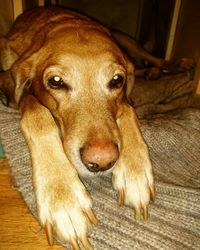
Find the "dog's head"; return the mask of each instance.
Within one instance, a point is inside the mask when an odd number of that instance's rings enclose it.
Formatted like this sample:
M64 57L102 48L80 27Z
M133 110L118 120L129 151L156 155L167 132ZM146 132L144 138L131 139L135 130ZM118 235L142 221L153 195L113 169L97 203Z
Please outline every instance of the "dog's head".
M60 130L65 151L69 159L81 174L104 171L112 167L117 160L120 154L121 143L121 136L117 124L117 120L123 110L122 103L126 101L126 92L129 91L129 86L133 84L133 66L119 48L106 30L96 24L85 22L77 26L67 27L49 32L42 46L31 55L17 67L16 74L16 91L15 91L17 102L22 98L24 89L28 89L28 92L32 92L42 105L46 106L52 114Z

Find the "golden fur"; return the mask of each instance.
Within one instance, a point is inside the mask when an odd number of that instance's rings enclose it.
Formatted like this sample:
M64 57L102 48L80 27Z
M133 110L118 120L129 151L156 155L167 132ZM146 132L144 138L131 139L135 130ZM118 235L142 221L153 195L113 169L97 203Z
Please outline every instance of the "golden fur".
M90 224L97 222L92 210L92 203L89 195L78 176L93 176L96 172L113 171L113 186L119 193L118 205L127 204L133 207L137 218L142 214L147 220L149 199L154 196L152 169L146 145L139 130L136 116L134 110L128 103L127 98L134 81L134 67L115 42L107 29L86 17L79 14L58 8L41 8L36 10L27 12L18 18L8 35L0 40L0 61L4 71L0 75L0 88L7 94L10 105L19 107L22 115L21 127L30 151L33 170L33 183L35 191L39 218L46 231L49 243L53 244L53 234L62 240L71 244L74 249L79 249L78 240L82 242L85 249L93 249L87 237Z

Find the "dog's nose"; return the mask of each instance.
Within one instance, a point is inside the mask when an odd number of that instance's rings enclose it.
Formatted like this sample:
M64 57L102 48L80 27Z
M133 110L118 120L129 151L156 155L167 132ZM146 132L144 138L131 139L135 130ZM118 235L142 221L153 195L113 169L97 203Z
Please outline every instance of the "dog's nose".
M119 157L119 152L117 144L111 141L100 141L96 140L95 142L90 142L84 145L84 147L80 149L80 153L82 162L86 166L89 171L94 172L104 171L111 168L115 163Z

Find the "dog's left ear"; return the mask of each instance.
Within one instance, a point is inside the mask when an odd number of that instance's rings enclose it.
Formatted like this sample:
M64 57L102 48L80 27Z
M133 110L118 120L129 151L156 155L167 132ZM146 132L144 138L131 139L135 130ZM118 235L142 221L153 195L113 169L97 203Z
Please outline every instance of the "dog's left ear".
M132 91L134 85L135 79L135 68L133 63L126 55L127 74L127 78L126 85L127 83L126 90L126 95L127 99L131 104L131 100L130 95Z

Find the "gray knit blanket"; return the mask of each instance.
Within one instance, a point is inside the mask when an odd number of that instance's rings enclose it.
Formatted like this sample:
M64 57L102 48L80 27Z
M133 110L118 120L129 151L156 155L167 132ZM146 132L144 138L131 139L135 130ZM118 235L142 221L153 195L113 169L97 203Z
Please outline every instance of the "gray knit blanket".
M156 198L155 202L150 204L150 218L147 222L141 221L135 221L133 213L133 209L125 206L118 209L116 199L117 194L112 188L110 176L103 176L85 180L85 185L90 192L92 197L94 210L100 223L91 229L90 238L95 250L148 250L199 250L200 248L200 109L188 107L181 109L175 112L176 108L173 109L169 102L165 102L168 108L164 107L163 112L158 112L156 106L165 104L162 99L162 103L155 103L155 97L149 104L145 103L136 105L139 116L143 118L140 121L142 133L149 147L156 182L155 186L156 190ZM32 185L32 172L29 152L19 128L20 115L17 111L0 104L0 135L15 181L14 185L22 195L29 208L33 215L37 218L37 212L35 202L35 198ZM181 81L189 81L186 76L181 75ZM187 94L191 97L191 85ZM151 106L150 111L147 108Z

